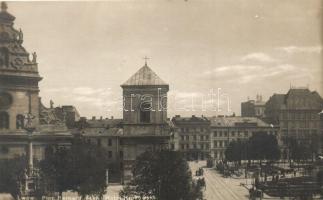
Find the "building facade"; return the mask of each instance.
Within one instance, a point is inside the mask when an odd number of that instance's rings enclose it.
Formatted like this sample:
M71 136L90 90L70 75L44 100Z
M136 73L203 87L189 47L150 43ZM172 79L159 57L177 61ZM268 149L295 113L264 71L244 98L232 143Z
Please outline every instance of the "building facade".
M206 117L202 116L203 117L198 117L194 115L190 117L182 117L179 115L177 115L171 119L174 129L172 136L171 144L171 148L178 151L183 152L184 156L189 160L200 160L198 159L204 160L210 156L210 121Z
M280 126L281 140L284 146L287 147L290 140L292 138L296 139L299 142L304 143L308 145L314 145L314 142L318 147L318 151L321 152L322 145L322 135L321 124L320 113L323 108L323 100L320 96L316 91L311 91L307 88L291 88L287 94L281 95L273 95L266 104L266 112L267 120L272 123ZM287 152L285 150L284 154L287 156Z
M260 119L255 117L229 117L220 116L216 117L212 117L208 118L210 122L210 155L216 160L220 160L225 159L225 151L231 141L242 140L246 140L254 134L256 134L260 132L264 132L268 134L274 134L278 139L279 135L279 127L275 127L266 123Z

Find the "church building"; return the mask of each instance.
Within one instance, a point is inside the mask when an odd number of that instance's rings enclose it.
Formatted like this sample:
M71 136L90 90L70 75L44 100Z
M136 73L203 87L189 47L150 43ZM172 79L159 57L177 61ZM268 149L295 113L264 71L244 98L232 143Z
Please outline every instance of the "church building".
M121 86L123 90L123 99L124 103L123 108L123 135L119 137L122 145L121 157L123 161L122 165L124 178L124 181L130 180L131 176L132 165L138 155L146 151L151 151L163 149L168 147L169 137L169 126L167 122L167 93L169 89L169 85L162 80L158 75L149 68L146 61L144 66L140 69L123 84Z
M68 144L72 136L69 132L64 123L56 117L54 110L43 106L40 100L39 93L39 87L38 85L42 78L39 74L38 69L37 56L35 52L30 55L23 46L23 33L21 29L17 30L14 26L15 17L8 12L6 3L2 1L0 15L0 158L10 158L22 155L26 155L28 151L32 151L34 159L43 159L45 152L45 147L49 144ZM27 148L30 141L33 143L33 148ZM29 128L25 127L27 120Z

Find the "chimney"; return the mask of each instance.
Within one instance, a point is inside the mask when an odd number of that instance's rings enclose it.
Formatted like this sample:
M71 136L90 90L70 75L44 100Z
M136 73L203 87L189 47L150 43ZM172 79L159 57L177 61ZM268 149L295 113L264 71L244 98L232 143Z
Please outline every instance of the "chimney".
M100 118L101 122L103 119L103 117L101 115Z
M94 116L92 116L92 120L96 120L96 117Z
M111 119L114 119L114 116L111 116Z

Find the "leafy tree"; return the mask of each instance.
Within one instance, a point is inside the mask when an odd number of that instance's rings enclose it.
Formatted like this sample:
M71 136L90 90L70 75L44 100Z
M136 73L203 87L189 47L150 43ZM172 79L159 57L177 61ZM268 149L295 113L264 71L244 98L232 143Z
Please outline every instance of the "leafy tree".
M270 160L278 160L280 157L280 151L276 137L274 135L268 134L264 132L259 132L250 137L249 140L249 144L248 153L251 159L256 160L261 160L265 159Z
M17 157L13 159L6 159L0 160L0 193L10 193L16 200L20 193L20 185L22 184L25 177L25 173L26 163L27 163L26 159L23 155L22 157Z
M133 173L134 176L132 181L124 187L120 194L121 197L125 198L129 197L135 199L147 199L170 200L181 200L179 199L192 200L201 199L203 195L201 191L201 187L192 181L192 176L187 163L180 152L168 151L151 152L147 151L139 156L136 161L134 166Z
M86 143L79 139L75 139L75 140L70 148L57 148L51 147L47 148L45 159L40 164L41 174L44 180L45 178L49 186L48 189L51 192L59 192L61 195L63 191L70 190L77 192L84 199L87 195L103 197L106 187L106 178L105 174L108 167L108 159L104 149L100 147Z
M311 152L311 148L310 146L298 141L294 138L289 138L289 145L288 143L290 155L290 159L297 161L305 160L311 158L312 154Z
M251 137L247 140L243 140L231 141L225 152L226 159L229 161L236 162L241 162L241 160L261 160L265 159L270 160L278 160L280 157L280 151L276 137L274 135L270 135L264 132L258 132Z
M248 142L246 141L238 140L236 141L231 141L229 144L229 145L225 151L225 156L228 161L234 162L238 162L240 163L242 159L247 159L247 150Z

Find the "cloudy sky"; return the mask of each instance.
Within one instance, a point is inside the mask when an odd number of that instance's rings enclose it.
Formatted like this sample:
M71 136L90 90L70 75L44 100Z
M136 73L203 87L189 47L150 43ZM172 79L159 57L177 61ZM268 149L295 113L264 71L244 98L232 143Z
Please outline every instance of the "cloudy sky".
M166 82L170 85L169 100L169 116L179 114L188 116L192 114L214 115L228 112L225 103L230 100L230 112L240 113L240 102L255 97L257 93L262 94L265 101L274 93L286 93L291 85L295 87L306 86L323 94L322 45L321 29L322 19L322 0L270 0L217 0L209 1L191 0L185 1L159 0L140 0L138 1L78 2L8 2L9 12L16 16L15 27L22 28L24 35L24 45L29 52L37 51L40 74L44 77L40 85L40 94L46 106L51 98L57 105L75 105L83 116L110 116L121 117L120 105L122 92L120 86L124 82L144 64L143 57L149 56L148 65ZM210 91L217 93L219 87L221 95L222 111L198 106L202 100L207 103L213 102L208 97ZM190 107L193 98L194 108Z

